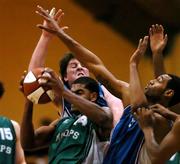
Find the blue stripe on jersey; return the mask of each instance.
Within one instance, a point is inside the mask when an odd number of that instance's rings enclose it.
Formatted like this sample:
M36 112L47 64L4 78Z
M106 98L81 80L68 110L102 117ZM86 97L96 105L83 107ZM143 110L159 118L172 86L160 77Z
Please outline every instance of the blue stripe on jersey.
M99 95L96 101L97 104L102 107L107 107L108 106L106 101L104 97L104 93L101 87L101 85L99 82ZM63 100L63 112L62 116L64 117L68 116L72 116L71 108L71 104L67 101L64 99Z
M138 155L139 149L141 147L144 136L143 133L140 128L137 121L135 119L131 113L131 107L129 106L125 108L125 109L122 117L116 126L113 132L111 140L110 146L104 160L103 164L134 164Z

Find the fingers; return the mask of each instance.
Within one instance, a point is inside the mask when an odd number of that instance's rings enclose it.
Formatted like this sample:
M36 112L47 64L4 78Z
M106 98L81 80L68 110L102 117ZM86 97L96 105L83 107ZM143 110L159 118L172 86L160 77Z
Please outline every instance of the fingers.
M46 67L44 70L44 73L48 73L52 78L59 79L59 77L56 73L55 71L50 68Z
M178 115L175 113L171 111L163 106L159 104L154 104L156 105L152 105L151 108L152 111L158 113L168 119L174 121L177 119Z
M50 83L48 82L53 83L57 83L55 82L59 81L59 76L54 72L56 71L54 71L50 68L46 67L42 73L42 75L39 75L38 78L38 82L41 84L46 84L47 82Z
M135 117L139 118L142 117L147 114L151 114L152 112L149 110L150 109L145 107L141 107L137 109L136 112L133 113L137 116Z
M56 12L56 9L53 7L50 12L49 14L51 17L55 17L54 16Z
M149 37L147 36L145 36L142 40L142 37L139 41L139 46L143 45L147 45Z
M36 10L36 13L41 14L39 15L49 16L49 12L41 7L41 6L38 5L37 8L39 10ZM53 11L51 9L51 15Z
M61 21L63 16L64 16L64 11L63 13L62 9L59 9L55 15L54 18L59 24L60 22Z
M61 27L61 28L63 31L68 29L70 27L66 26L63 26L65 27Z
M49 13L48 11L43 9L42 7L38 5L37 7L38 11L37 9L36 13L41 16L46 20L49 21L50 19L51 18L52 18L58 22L60 22L61 18L63 17L64 13L60 8L57 12L56 14L56 9L53 7Z
M149 35L152 36L156 34L160 34L164 35L164 29L162 25L156 24L154 25L152 25L149 30ZM165 38L164 37L164 39L165 39Z
M25 71L24 69L23 75L21 77L19 88L20 91L23 92L23 85L24 79L27 73L26 69Z
M34 12L44 18L45 20L49 22L50 20L51 22L51 20L54 16L55 12L55 8L52 8L50 12L50 13L46 10L42 8L42 7L38 5L37 8L38 9Z
M50 21L50 17L48 13L46 14L42 12L38 11L35 11L35 13L39 15L45 19L45 20L49 22Z
M164 45L166 45L168 40L168 38L167 34L165 34L164 39Z
M142 37L139 41L138 48L139 50L143 50L142 53L145 53L148 43L148 41L149 37L147 36L145 36L142 40Z
M162 114L163 111L167 111L169 109L167 109L163 106L159 104L155 104L155 105L150 106L150 109L154 111L155 112L160 113L158 114Z

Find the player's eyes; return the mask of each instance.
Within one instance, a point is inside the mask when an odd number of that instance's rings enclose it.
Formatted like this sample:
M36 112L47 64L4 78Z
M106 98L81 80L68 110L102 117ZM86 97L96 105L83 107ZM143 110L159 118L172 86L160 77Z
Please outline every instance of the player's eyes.
M84 93L80 91L80 92L75 93L78 95L82 95Z
M76 62L75 64L74 62L72 65L71 63L71 68L76 68L77 66Z

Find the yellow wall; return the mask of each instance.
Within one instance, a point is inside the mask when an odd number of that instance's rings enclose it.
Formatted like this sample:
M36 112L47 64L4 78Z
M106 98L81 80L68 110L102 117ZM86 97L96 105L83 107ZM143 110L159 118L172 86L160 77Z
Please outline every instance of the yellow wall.
M135 48L129 41L115 32L114 32L107 26L100 22L98 22L87 12L70 0L53 0L49 1L27 0L26 1L20 0L0 0L0 18L1 22L0 29L0 78L5 84L6 92L0 103L0 113L11 118L20 122L22 116L24 101L22 94L18 90L18 83L22 74L23 70L27 69L28 63L30 59L31 55L41 33L41 32L36 26L36 24L41 23L42 19L37 15L35 13L36 5L39 4L46 8L57 7L64 9L65 14L63 24L69 26L68 33L100 57L108 68L119 78L128 81L129 77L129 72L128 61ZM59 40L55 38L50 46L46 65L52 68L56 71L58 71L58 61L61 55L68 50L65 47ZM165 60L168 72L171 72L180 75L180 71L179 67L180 63L178 54L180 53L180 36L177 36L175 45L172 52L172 56ZM46 105L39 105L36 107L34 120L37 125L40 119L47 116L53 119L57 117L57 115L52 104ZM144 59L140 66L140 71L142 75L143 83L152 77L151 62L149 59Z

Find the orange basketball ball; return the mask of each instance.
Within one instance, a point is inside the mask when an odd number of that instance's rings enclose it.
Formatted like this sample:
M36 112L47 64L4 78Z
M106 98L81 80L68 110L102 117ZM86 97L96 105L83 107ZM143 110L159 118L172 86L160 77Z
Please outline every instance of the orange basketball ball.
M44 104L54 100L55 96L54 93L50 87L46 87L40 84L44 83L46 83L46 80L44 79L40 79L38 80L39 75L48 76L52 76L49 73L45 72L44 71L45 68L41 67L33 69L32 70L28 72L24 79L23 84L24 95L31 101L36 104Z

